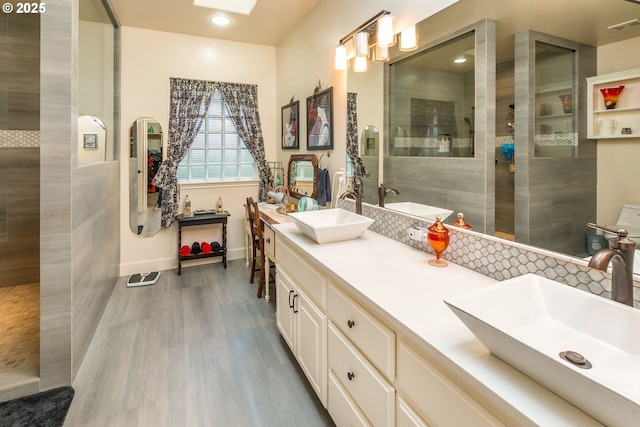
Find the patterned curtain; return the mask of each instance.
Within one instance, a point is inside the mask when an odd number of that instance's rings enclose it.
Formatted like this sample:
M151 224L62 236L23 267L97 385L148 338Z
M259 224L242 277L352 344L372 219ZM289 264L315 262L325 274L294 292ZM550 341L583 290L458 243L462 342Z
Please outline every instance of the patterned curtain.
M273 185L271 175L268 170L264 148L264 143L258 110L257 85L226 83L219 83L218 85L225 103L229 109L236 129L245 145L252 155L257 165L260 177L259 201L265 201L267 189Z
M204 81L170 78L170 105L169 134L167 154L152 182L156 186L162 188L161 217L162 227L170 227L179 211L180 198L177 177L177 170L179 163L187 154L203 122L205 114L208 109L211 97L215 87L214 83Z
M354 174L354 183L357 182L362 185L363 176L367 175L367 171L362 160L358 154L358 134L357 111L357 94L355 93L347 92L347 99L347 153L352 161Z

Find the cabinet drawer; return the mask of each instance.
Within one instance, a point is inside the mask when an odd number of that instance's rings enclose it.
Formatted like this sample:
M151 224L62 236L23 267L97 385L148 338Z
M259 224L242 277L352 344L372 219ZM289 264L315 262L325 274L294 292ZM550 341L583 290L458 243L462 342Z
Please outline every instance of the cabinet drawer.
M397 358L397 379L398 393L409 400L416 412L430 424L437 425L448 425L481 427L486 426L504 426L486 410L405 343L399 340Z
M275 259L275 232L268 224L264 223L263 234L265 252L270 259Z
M326 309L326 288L323 276L316 270L307 264L298 253L292 250L290 246L280 242L284 239L278 239L276 242L276 249L277 255L276 260L277 264L281 265L296 285L304 290L307 295L319 305L322 309Z
M429 427L413 410L404 400L398 397L397 402L397 418L396 427Z
M328 344L329 366L344 387L370 422L374 425L388 426L394 424L395 418L395 390L355 348L349 343L347 338L341 333L333 323L329 322Z
M342 385L339 380L331 370L329 376L328 404L327 408L333 420L337 426L360 426L367 427L371 426L364 415L353 401Z
M395 333L388 328L364 309L361 305L337 288L334 284L330 284L328 295L328 313L335 323L348 338L391 382L395 379Z

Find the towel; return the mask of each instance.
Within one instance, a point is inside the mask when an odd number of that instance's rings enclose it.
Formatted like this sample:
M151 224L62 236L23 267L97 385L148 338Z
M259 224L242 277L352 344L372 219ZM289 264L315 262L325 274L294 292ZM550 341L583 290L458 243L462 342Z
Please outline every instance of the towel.
M319 169L317 177L317 200L318 204L324 206L327 202L331 202L331 188L329 172L327 169Z

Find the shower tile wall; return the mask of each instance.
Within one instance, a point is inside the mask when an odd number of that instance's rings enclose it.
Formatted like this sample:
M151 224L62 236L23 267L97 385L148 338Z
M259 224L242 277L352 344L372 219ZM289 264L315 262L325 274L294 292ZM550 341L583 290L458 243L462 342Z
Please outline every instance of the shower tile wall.
M38 15L4 14L0 15L0 287L39 282L39 172L40 162L39 137L40 117L39 113L40 99L40 20Z
M39 148L0 148L0 287L39 282L39 199L40 195L39 182L39 160L40 152Z

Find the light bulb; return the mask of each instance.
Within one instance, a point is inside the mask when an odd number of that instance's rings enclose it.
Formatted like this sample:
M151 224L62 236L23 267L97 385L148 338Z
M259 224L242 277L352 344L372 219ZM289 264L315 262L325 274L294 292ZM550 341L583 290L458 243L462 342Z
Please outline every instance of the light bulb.
M356 56L355 58L354 67L354 71L357 72L365 72L367 69L367 58L365 57L360 57Z
M390 14L386 14L379 18L377 22L377 44L381 46L389 46L393 44L394 39L393 18Z
M347 47L342 44L338 46L337 46L335 50L335 69L338 70L346 70L347 68Z
M361 32L356 33L355 37L356 53L356 57L367 57L369 52L368 33L363 31L359 31Z
M417 37L415 25L414 25L406 29L401 32L400 45L399 49L402 51L409 51L417 48Z

